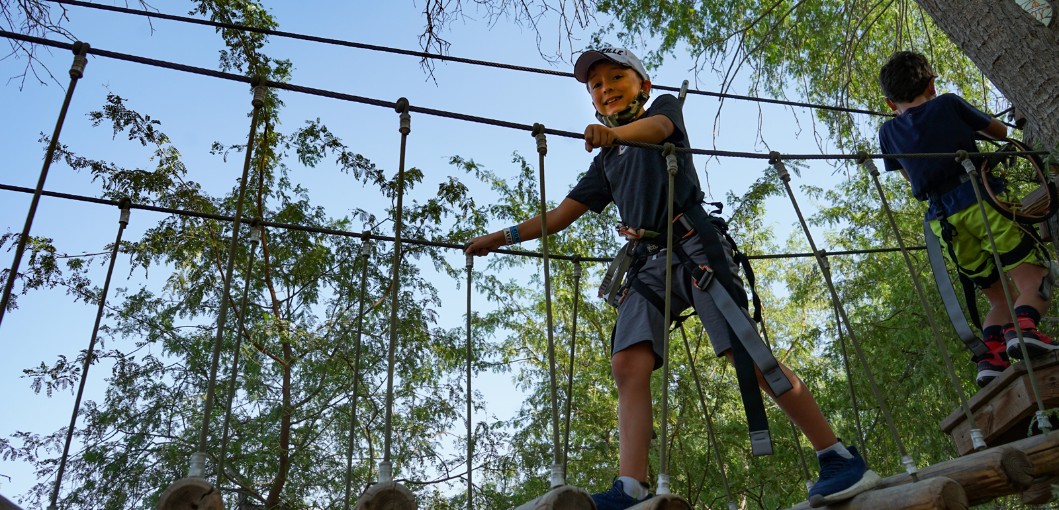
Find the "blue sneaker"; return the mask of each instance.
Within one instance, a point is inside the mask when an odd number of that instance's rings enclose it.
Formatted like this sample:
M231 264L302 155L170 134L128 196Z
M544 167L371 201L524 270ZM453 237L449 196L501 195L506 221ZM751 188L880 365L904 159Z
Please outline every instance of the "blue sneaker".
M628 495L624 490L622 482L616 478L610 488L606 491L599 493L592 494L591 497L596 506L597 510L624 510L640 503L654 496L650 493L644 498L640 500L635 499Z
M820 476L818 480L809 491L809 502L811 507L816 508L839 501L849 499L876 486L880 480L879 475L868 469L864 460L853 446L848 446L848 451L852 454L852 458L847 459L836 452L828 452L818 456L820 467Z

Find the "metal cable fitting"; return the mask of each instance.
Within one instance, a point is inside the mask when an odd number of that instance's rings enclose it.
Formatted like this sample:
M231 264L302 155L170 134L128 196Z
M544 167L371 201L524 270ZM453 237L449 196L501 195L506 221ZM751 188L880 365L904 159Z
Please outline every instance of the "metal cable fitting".
M83 77L84 71L87 64L87 52L90 47L88 43L78 41L73 44L72 51L75 56L68 75L73 79L79 79Z
M537 145L537 151L542 156L547 154L547 144L544 124L535 123L530 134L535 137Z
M663 144L663 154L666 160L666 166L668 174L672 176L676 175L678 171L678 164L675 150L676 148L674 144L670 143Z
M410 118L409 109L410 105L407 98L401 97L396 102L394 110L400 114L400 123L399 132L404 135L410 134Z
M769 154L769 162L776 171L780 178L784 182L790 182L791 178L789 173L781 159L780 153L776 151L771 151Z

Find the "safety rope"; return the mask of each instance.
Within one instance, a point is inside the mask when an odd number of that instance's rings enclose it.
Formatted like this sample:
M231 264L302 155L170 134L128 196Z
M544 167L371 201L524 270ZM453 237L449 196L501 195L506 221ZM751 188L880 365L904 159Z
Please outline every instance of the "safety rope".
M772 151L770 162L782 181L810 247L817 255L816 259L830 294L832 302L839 312L861 364L873 392L875 398L883 414L893 440L898 449L901 456L901 461L906 471L914 480L918 480L918 470L913 459L908 453L895 425L890 408L876 382L867 360L856 337L834 285L830 271L830 267L822 254L817 248L790 184L790 176L778 152Z
M67 429L65 441L57 472L48 510L57 510L57 503L79 412L90 367L95 357L95 348L116 261L120 248L123 233L129 222L130 216L129 199L124 199L120 202L119 225L115 240L111 252L104 285L98 300L97 312L88 347L86 351L69 425Z
M245 333L245 325L248 309L249 290L252 279L253 266L258 245L264 239L259 217L250 220L250 237L251 247L248 254L244 280L244 286L239 305L238 324L228 385L228 390L223 421L221 445L217 463L217 487L221 486L225 478L224 466L227 455L233 402L236 393L241 354L242 340ZM267 151L262 151L259 160L259 166L257 176L257 192L259 200L263 193L264 185L264 178L267 160ZM267 143L272 125L266 123L262 138ZM263 214L259 207L258 214Z
M860 414L860 399L855 388L847 343L846 338L842 324L840 311L833 301L832 308L834 315L834 320L835 328L839 340L844 373L846 378L847 386L850 397L851 410L853 417L858 439L858 444L861 445L863 455L868 456L871 447L867 443ZM830 263L828 259L824 259L830 267Z
M549 364L549 376L552 417L553 461L549 487L553 488L565 485L565 473L563 469L563 459L560 438L558 387L556 375L556 356L553 329L552 298L551 287L547 210L545 175L545 158L547 151L546 130L543 125L538 123L533 125L532 134L536 141L539 158L540 211L541 225L541 249L543 265L548 358Z
M262 232L259 220L255 218L250 221L250 236L251 246L247 258L247 262L244 280L244 286L240 301L238 323L228 384L228 391L222 428L222 436L220 449L217 459L217 487L221 486L225 478L225 462L228 450L231 417L234 398L238 388L238 379L241 355L242 339L245 333L246 319L249 312L248 305L249 291L251 284L256 250L262 238Z
M573 73L508 64L420 51L415 51L350 41L232 23L198 19L189 17L131 9L126 7L112 6L74 0L48 0L55 3L180 22L207 26L223 29L237 30L273 36L387 53L418 57L422 59L429 59L453 62L568 78L573 78ZM750 96L698 90L687 90L687 93L711 97L816 109L888 117L894 114L871 110ZM660 90L678 91L677 87L656 84L651 87Z
M262 220L261 225L265 227L286 229L288 230L346 237L363 237L366 233L372 241L393 242L393 237L373 234L366 232L359 232L266 220ZM196 218L231 222L234 216L133 203L130 208ZM113 200L44 190L42 196L101 205L117 206L119 201ZM416 246L444 248L462 251L466 250L466 243L458 243L409 238L403 238L402 243ZM827 252L832 256L861 255L899 252L900 248L873 248L875 249L843 250ZM813 258L814 254L806 252L791 253L747 255L747 259L754 260L801 258ZM493 250L494 253L533 258L542 258L541 252L501 249ZM29 194L34 193L31 188L0 184L0 190ZM612 257L588 257L580 256L581 262L602 263L609 263ZM550 259L572 261L576 255L549 254ZM918 251L926 250L922 245L907 249Z
M675 211L675 179L678 169L675 147L672 143L666 143L663 153L666 162L667 180L667 224L665 263L665 290L661 337L663 345L662 352L663 359L662 392L662 404L659 443L659 469L657 485L657 494L670 494L670 480L668 468L668 448L669 382L670 377L669 346L670 318L672 314L672 272L673 234Z
M62 128L71 103L74 91L79 80L83 75L87 60L86 55L89 49L89 44L81 42L68 45L74 55L73 62L69 71L70 81L45 156L43 164L22 232L18 239L12 264L0 301L0 325L7 311L20 264L29 238L32 225L49 169L53 160Z
M473 411L472 404L473 396L472 385L473 355L472 332L472 295L474 256L469 254L466 257L467 286L466 293L467 308L466 323L466 402L467 424L467 506L468 510L473 510L473 480L472 476L474 447L473 434Z
M365 230L361 245L361 272L358 302L358 311L356 332L354 341L353 370L353 384L350 399L350 429L346 463L344 510L349 510L352 499L352 493L353 453L356 447L357 411L357 405L359 394L361 346L362 348L363 326L366 304L367 280L371 249L369 231Z
M87 53L94 55L233 81L247 83L250 79L241 75L98 49L90 48ZM392 102L288 83L265 80L264 85L272 89L289 91L386 108L396 108L396 104ZM424 107L410 106L410 112L512 129L530 131L532 126L520 123ZM771 155L764 153L676 147L675 152L707 156L767 160ZM0 37L58 48L71 48L72 44L0 30ZM861 157L861 153L851 154L785 154L784 160L856 160ZM958 153L909 153L905 154L868 154L873 159L905 158L910 159L952 159ZM618 139L613 144L661 151L664 147L660 145L628 141ZM547 128L545 133L577 140L583 140L583 133ZM1045 156L1051 152L1043 151L1008 151L1003 154L1010 156Z
M987 213L978 180L979 175L975 166L970 160L966 151L959 151L957 161L961 163L969 177L977 200L977 205L981 215L990 244L994 263L1000 275L1001 286L1005 299L1017 336L1031 388L1038 409L1035 415L1035 422L1043 434L1053 430L1043 403L1038 382L1034 374L1033 364L1030 358L1024 338L1024 333L1017 317L1007 272L1004 268L996 243L995 238Z
M925 314L952 385L960 402L960 406L968 423L972 427L969 433L975 450L981 450L987 446L981 431L977 426L968 404L967 398L957 375L953 367L952 361L938 325L926 296L918 274L908 253L904 248L905 244L882 186L879 179L880 172L874 162L869 159L864 159L859 162L869 173L872 179L890 227L900 248L903 259L912 278L913 285Z
M568 473L568 454L570 447L569 439L571 430L571 425L573 394L573 386L577 332L578 309L581 298L580 284L582 276L582 266L580 257L575 254L573 259L574 267L573 271L574 283L572 298L572 313L570 338L570 352L567 377L568 375L565 404L566 403L562 459L563 459L563 473Z
M392 472L391 451L392 451L394 391L393 386L398 329L399 283L401 260L401 242L404 188L406 145L410 127L409 101L402 97L396 103L395 111L399 114L399 130L401 134L399 164L396 187L396 206L394 216L394 250L391 277L391 301L387 374L387 383L385 413L385 429L384 458L379 464L379 481L384 483L393 481Z
M198 439L197 450L192 456L189 476L204 478L207 445L211 415L214 406L218 367L226 326L229 296L236 252L238 247L244 202L253 152L254 143L261 110L264 104L266 89L261 83L261 79L257 76L253 81L252 116L246 151L232 226L232 231L220 300L215 339L211 361L203 412L203 422Z
M707 426L707 439L714 454L727 500L729 509L734 510L738 508L733 496L720 451L720 446L713 422L712 417L696 366L696 358L692 353L683 321L679 321L678 325L682 336L690 368Z

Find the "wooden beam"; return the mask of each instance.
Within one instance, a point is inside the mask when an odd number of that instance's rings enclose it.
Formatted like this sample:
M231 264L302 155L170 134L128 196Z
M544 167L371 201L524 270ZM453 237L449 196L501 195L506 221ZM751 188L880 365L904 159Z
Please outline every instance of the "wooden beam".
M860 494L849 500L831 505L826 508L836 510L867 510L890 509L919 510L966 510L969 506L968 499L963 487L954 480L944 477L925 479L913 484L907 484L872 490ZM811 508L808 502L802 502L791 510L807 510Z
M22 509L6 498L0 494L0 510L22 510Z
M203 478L195 477L187 477L178 480L168 487L161 495L157 506L157 510L225 510L220 491Z
M516 508L516 510L595 510L595 504L592 502L591 497L586 490L572 486L560 486L539 497Z
M414 496L409 489L395 482L380 482L372 485L363 493L356 503L355 510L417 510L418 506Z
M1055 477L1047 478L1036 483L1022 493L1022 502L1027 505L1044 505L1054 500L1054 486L1059 485L1059 476Z
M938 477L948 478L959 484L969 497L969 503L973 505L992 500L998 497L1018 493L1032 485L1034 478L1032 464L1025 452L1009 446L1002 446L940 463L920 469L918 476L921 481ZM883 478L878 487L891 487L912 484L912 478L907 473Z

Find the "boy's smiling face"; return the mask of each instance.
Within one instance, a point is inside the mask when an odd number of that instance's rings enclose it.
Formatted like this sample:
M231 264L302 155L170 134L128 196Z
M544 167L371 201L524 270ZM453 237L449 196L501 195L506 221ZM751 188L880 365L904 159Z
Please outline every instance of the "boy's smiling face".
M593 105L599 113L605 116L612 115L626 109L642 90L648 94L650 90L650 82L643 80L637 72L630 68L602 59L590 68L586 85L592 98Z

